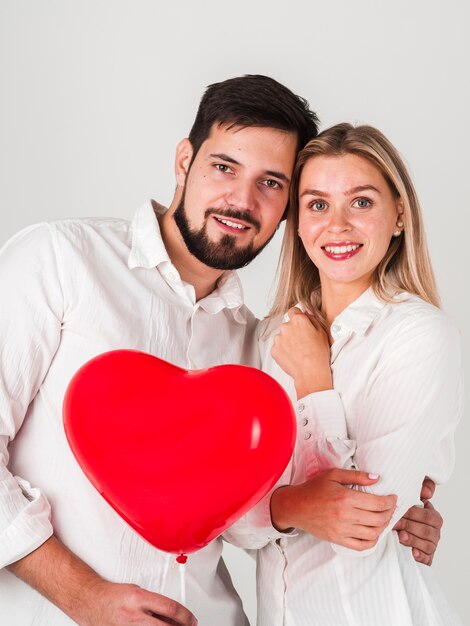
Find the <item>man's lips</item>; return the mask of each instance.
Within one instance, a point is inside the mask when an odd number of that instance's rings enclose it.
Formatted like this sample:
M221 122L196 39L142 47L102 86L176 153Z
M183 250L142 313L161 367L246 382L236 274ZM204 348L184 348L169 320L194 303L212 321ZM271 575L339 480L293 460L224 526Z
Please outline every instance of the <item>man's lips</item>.
M260 231L261 225L259 221L253 217L250 211L244 211L233 209L222 209L208 208L205 213L205 218L213 217L219 226L227 232L236 233L243 233L253 228L257 234Z
M363 245L358 243L352 242L340 242L336 243L328 243L320 247L326 256L334 260L346 260L354 256L359 252Z
M250 229L250 226L234 220L227 218L213 215L213 217L218 223L222 228L228 232L235 233L240 232L238 233L244 232Z

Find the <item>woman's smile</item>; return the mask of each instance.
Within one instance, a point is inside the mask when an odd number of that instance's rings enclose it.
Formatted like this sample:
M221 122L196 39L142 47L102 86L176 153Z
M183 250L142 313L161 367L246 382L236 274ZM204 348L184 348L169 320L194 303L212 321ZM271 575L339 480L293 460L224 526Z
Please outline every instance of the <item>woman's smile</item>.
M341 261L346 260L356 255L360 250L363 244L354 243L346 241L341 242L324 244L321 248L327 257L334 260Z

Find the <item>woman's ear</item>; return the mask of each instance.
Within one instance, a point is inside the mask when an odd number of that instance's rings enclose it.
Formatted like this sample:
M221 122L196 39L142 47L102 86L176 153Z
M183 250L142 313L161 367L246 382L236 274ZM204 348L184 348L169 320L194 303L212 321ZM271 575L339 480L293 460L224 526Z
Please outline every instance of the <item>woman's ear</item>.
M175 174L177 185L183 187L185 183L187 174L188 173L193 153L193 148L189 139L185 138L177 145L175 157Z
M397 202L397 220L399 220L403 221L402 218L404 211L404 206L403 201L400 197Z

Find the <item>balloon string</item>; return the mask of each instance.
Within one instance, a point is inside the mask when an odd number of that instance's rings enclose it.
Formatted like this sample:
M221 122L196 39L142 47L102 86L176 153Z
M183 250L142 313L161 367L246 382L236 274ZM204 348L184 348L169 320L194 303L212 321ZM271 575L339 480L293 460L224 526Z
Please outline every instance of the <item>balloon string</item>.
M176 559L178 565L180 577L180 596L181 604L186 605L186 565L187 557L186 555L180 554Z

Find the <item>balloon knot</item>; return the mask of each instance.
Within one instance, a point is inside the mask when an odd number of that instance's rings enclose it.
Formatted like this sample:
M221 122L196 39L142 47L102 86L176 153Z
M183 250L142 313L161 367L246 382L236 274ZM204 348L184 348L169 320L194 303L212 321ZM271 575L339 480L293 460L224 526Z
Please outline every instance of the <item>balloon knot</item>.
M184 564L183 565L187 562L188 557L186 555L182 554L181 554L176 557L176 561L180 564Z

